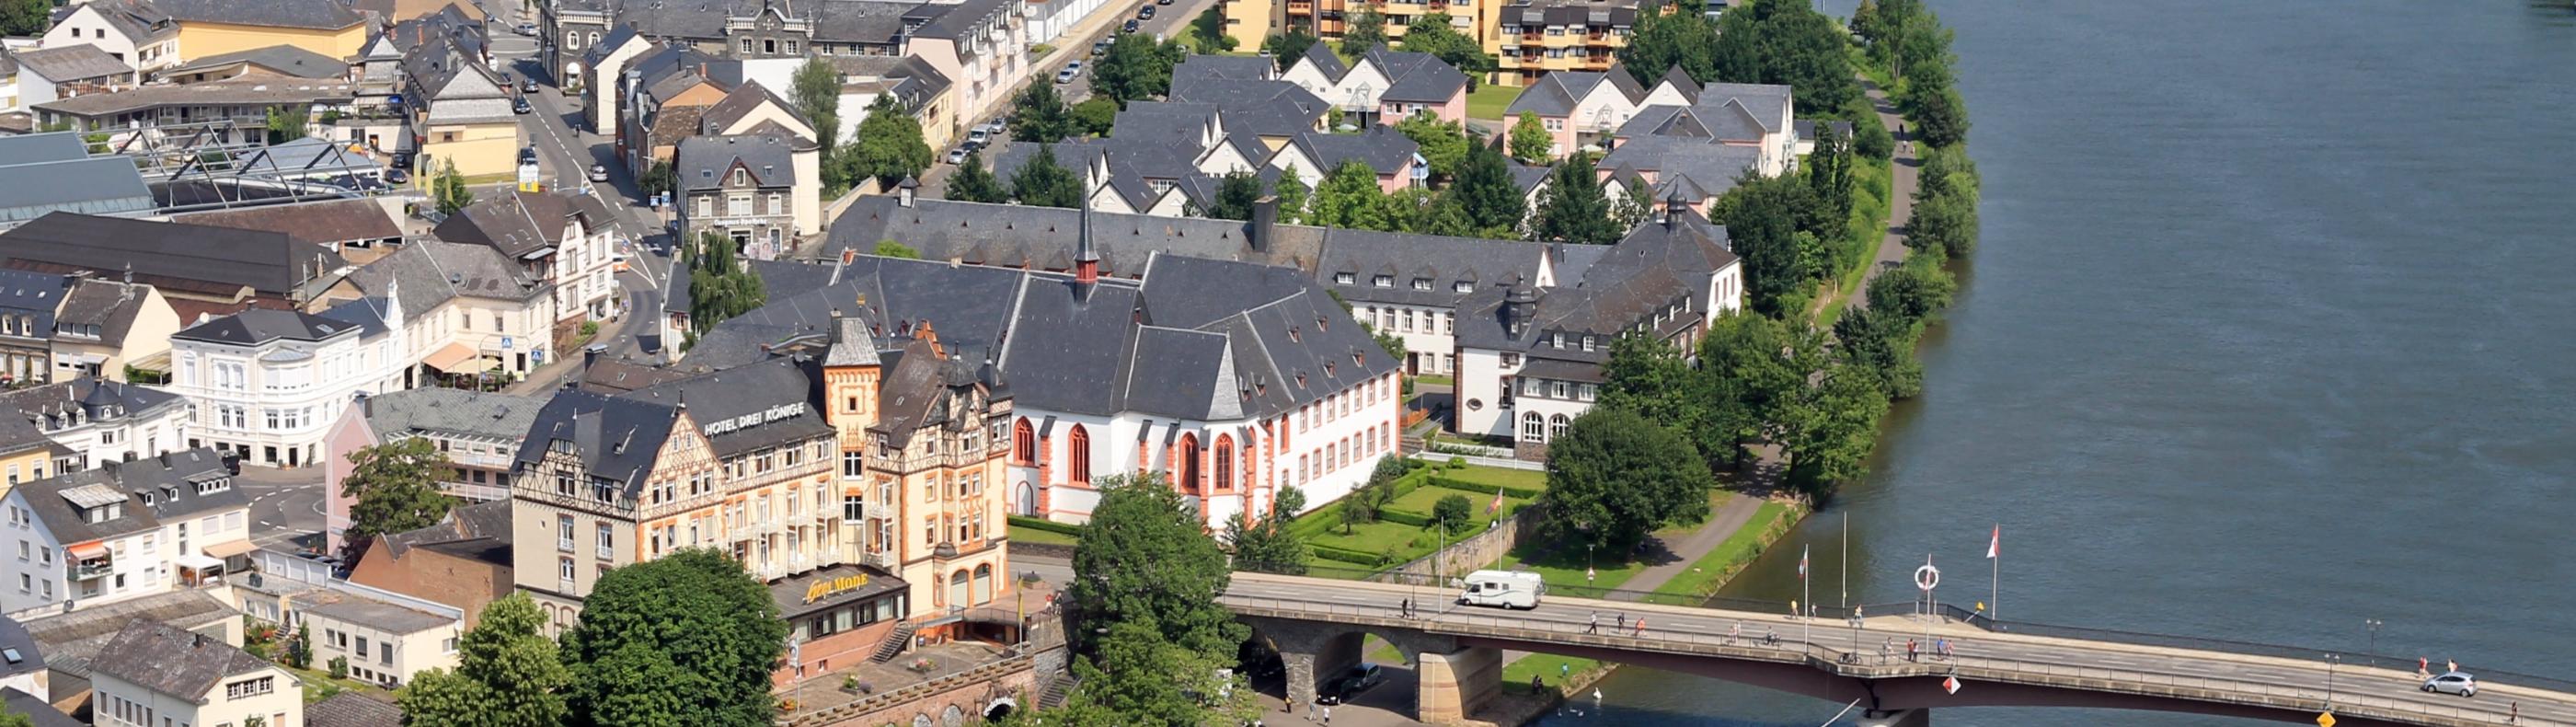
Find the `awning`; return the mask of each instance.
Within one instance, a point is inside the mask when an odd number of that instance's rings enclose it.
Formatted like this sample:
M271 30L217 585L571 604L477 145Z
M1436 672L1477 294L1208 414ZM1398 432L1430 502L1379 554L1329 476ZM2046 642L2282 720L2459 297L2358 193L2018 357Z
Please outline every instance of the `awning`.
M459 343L451 343L423 358L423 363L437 370L452 374L475 373L478 369L466 365L478 359L476 351Z
M186 554L178 557L175 562L183 568L194 570L201 573L222 568L223 560L203 555Z
M258 550L258 546L248 539L218 543L207 546L204 550L205 555L217 558L230 558L236 556L245 555Z
M102 354L90 353L81 353L76 355L79 362L85 365L98 365L102 364L106 361L106 357Z
M73 560L84 560L103 557L109 553L108 547L102 542L88 543L73 545L66 548L67 553Z

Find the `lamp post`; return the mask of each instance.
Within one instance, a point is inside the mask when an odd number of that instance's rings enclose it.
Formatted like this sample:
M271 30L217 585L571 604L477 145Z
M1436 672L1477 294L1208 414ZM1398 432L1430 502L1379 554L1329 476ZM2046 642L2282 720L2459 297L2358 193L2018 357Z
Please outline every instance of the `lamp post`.
M2332 711L2332 702L2334 691L2334 681L2336 668L2341 659L2341 655L2329 653L2323 656L2329 665L2329 677L2326 687L2325 711L2329 713Z
M2374 618L2365 619L2365 626L2369 634L2369 656L2370 664L2375 667L2376 648L2375 644L2377 631L2385 624L2382 620Z

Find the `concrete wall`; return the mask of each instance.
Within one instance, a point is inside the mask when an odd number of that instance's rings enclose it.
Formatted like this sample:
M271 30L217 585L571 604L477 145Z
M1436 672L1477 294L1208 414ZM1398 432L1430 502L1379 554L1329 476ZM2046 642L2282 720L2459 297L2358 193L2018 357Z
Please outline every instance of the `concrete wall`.
M496 174L513 174L517 171L516 154L520 145L519 128L514 122L439 126L429 127L420 145L420 155L442 166L438 167L422 167L424 175L433 174L442 169L444 164L453 161L460 175L468 178ZM453 141L446 141L449 134L453 134Z
M989 707L1004 699L1017 706L1036 698L1035 672L1031 655L1022 654L910 687L881 692L841 706L780 719L777 723L789 727L876 727L889 724L917 724L922 716L931 724L945 724L942 717L952 708L963 714L968 722L979 720Z
M1427 583L1436 577L1453 577L1493 564L1514 548L1523 537L1535 537L1538 521L1538 507L1525 507L1507 522L1461 540L1439 551L1372 577L1372 581L1394 583L1410 581ZM1440 462L1441 454L1427 457Z
M202 22L184 22L180 24L179 45L183 59L200 59L228 53L280 45L292 45L327 57L345 59L358 55L366 39L366 23L358 23L339 30L304 29Z

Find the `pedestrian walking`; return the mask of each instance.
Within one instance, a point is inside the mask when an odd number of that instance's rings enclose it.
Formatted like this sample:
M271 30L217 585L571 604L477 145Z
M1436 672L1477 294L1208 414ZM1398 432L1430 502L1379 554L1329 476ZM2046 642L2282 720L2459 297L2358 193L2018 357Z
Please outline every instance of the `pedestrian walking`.
M1646 627L1646 619L1641 616L1636 623L1634 634L1635 637L1641 637Z
M2458 672L2458 667L2455 660L2446 659L2446 673Z
M1570 663L1560 662L1560 682L1562 683L1568 680L1570 676Z
M1914 662L1919 661L1919 653L1918 644L1915 639L1909 638L1906 647L1909 662Z
M1544 688L1543 681L1540 676L1534 674L1531 679L1531 689L1534 694L1543 692Z
M2518 701L2509 702L2509 724L2520 725L2519 714Z
M1615 615L1615 623L1614 630L1626 630L1626 621L1624 612L1620 612Z
M1327 706L1322 709L1321 715L1323 724L1329 725L1331 720L1331 706Z
M1320 707L1318 703L1310 701L1307 705L1306 719L1311 722L1317 718Z
M1588 634L1598 634L1598 613L1596 611L1589 614L1588 618L1587 631Z
M2429 678L2429 662L2427 658L2419 656L2418 663L2418 678Z

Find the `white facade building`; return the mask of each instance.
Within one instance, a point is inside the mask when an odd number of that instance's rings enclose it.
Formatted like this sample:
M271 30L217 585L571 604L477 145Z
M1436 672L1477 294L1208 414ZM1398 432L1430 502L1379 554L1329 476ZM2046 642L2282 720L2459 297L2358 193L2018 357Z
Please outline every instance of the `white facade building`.
M292 468L317 461L323 435L358 393L374 394L401 389L403 371L411 361L403 336L390 333L404 330L402 312L379 298L365 298L341 304L322 315L257 308L192 326L173 337L174 391L188 398L196 408L189 444L238 453L244 461Z
M76 453L78 461L66 463L59 471L76 471L107 463L155 456L184 447L189 408L185 400L173 393L136 385L85 377L0 394L0 405L26 417L49 440Z
M103 463L99 468L18 485L5 498L6 521L0 523L7 583L0 585L0 609L13 615L55 613L159 594L181 586L205 583L244 564L254 547L249 540L248 498L234 487L232 476L217 453L203 448L132 461Z
M109 639L93 662L91 710L94 724L104 727L238 726L257 718L271 727L300 727L303 714L303 684L282 667L251 655L221 639L180 629L176 626L137 619Z

